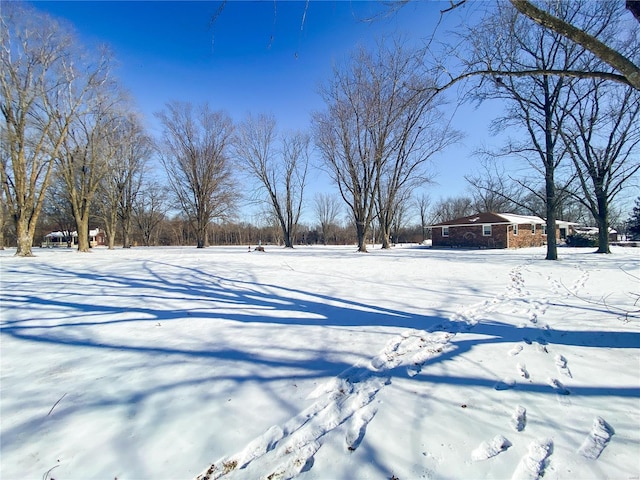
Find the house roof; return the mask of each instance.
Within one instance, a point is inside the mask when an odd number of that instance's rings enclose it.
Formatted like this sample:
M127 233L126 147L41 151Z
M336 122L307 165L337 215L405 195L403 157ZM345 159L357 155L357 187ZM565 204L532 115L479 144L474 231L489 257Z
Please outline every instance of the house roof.
M70 232L66 232L56 231L45 235L45 238L63 238L69 236L74 237L74 238L78 236L77 231ZM94 237L92 236L97 236L100 232L100 228L95 228L97 229L90 229L89 232L89 236Z
M504 213L483 212L473 215L431 225L432 227L443 226L463 226L489 224L543 224L546 222L538 216L528 216Z

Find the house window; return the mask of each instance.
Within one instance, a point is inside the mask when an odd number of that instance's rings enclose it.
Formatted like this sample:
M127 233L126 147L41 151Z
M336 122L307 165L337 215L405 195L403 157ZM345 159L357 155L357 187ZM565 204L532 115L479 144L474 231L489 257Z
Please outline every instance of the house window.
M515 224L513 226L513 235L518 235L518 226L519 225Z
M545 235L547 234L546 228L546 224L543 224L542 227L542 234Z
M491 236L492 234L492 225L485 225L487 224L483 225L483 236Z
M449 235L449 227L442 227L442 236L444 237L448 237Z
M531 233L534 234L536 233L536 225L532 223L531 226Z

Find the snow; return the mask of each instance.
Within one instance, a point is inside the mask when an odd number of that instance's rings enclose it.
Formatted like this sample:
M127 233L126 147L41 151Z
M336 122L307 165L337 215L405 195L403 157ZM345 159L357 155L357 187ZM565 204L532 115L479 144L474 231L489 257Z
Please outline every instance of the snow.
M0 474L1 479L241 479L528 478L638 478L640 474L640 331L637 300L640 287L637 249L612 247L613 255L595 255L591 249L560 249L560 262L545 261L543 248L512 250L441 250L405 246L358 255L353 247L299 247L291 251L267 245L264 252L247 252L247 247L95 249L88 255L65 249L37 249L35 258L16 258L14 249L0 252L1 295Z
M509 222L515 224L523 224L527 223L536 224L545 223L544 220L537 216L529 216L513 214L504 213L500 213L496 214L502 217Z

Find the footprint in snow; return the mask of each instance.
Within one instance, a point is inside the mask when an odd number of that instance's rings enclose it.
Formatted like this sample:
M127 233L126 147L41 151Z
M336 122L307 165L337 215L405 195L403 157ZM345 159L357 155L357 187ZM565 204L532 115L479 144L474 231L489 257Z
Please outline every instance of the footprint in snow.
M552 387L556 394L557 399L560 404L566 406L571 405L571 402L568 397L571 393L569 389L567 389L559 380L552 378L548 378L548 384Z
M525 365L521 363L518 363L517 366L517 370L520 376L524 378L525 379L529 379L530 376L528 370L527 370Z
M512 389L515 387L516 383L514 379L510 378L506 378L501 381L497 383L494 385L494 389L500 391L505 390Z
M377 412L377 407L370 405L354 413L347 426L347 431L345 439L348 451L355 451L363 440L367 426Z
M555 356L555 363L558 370L561 374L566 376L572 379L572 375L567 365L567 361L565 357L559 354Z
M261 480L288 480L297 476L301 473L310 469L313 463L313 457L320 447L318 441L305 445L297 451L287 452L282 456L286 460L274 468L270 474L261 477ZM289 456L288 453L293 453L293 456Z
M483 442L473 451L471 456L474 461L479 461L491 458L508 449L513 444L502 435L496 435L490 442Z
M613 428L603 419L597 416L594 420L591 431L585 439L577 452L584 457L590 459L597 459L601 454L615 432Z
M512 480L537 480L543 476L548 462L548 458L553 452L553 444L552 440L547 440L543 441L534 441L530 443L528 453L522 457L512 476Z
M518 405L515 410L511 417L510 425L518 432L523 431L526 425L526 409L522 406Z
M518 344L516 344L508 353L509 355L514 356L518 355L523 349L522 345Z

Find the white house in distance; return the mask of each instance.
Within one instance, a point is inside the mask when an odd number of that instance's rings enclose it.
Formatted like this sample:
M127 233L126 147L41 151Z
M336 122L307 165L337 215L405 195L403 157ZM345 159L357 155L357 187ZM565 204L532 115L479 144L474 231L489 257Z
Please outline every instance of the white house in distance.
M42 247L50 248L57 247L66 247L70 248L78 245L77 239L78 235L76 231L70 232L55 231L57 232L52 232L44 236ZM89 230L89 243L90 247L93 247L101 245L105 245L105 232L99 228Z

